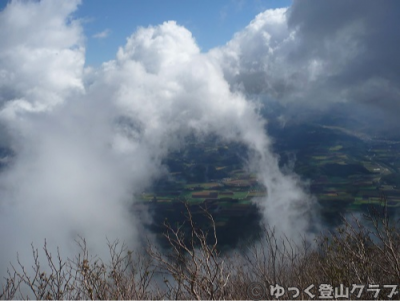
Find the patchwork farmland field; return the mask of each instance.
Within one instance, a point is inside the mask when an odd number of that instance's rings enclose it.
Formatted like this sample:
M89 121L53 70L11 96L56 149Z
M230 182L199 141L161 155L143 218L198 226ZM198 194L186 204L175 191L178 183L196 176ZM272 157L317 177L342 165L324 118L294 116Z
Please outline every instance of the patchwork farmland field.
M321 217L328 225L335 225L339 222L341 214L351 211L362 211L371 206L380 206L382 194L386 196L388 206L394 213L400 205L400 162L399 158L400 144L362 139L336 128L332 128L316 125L305 125L299 128L288 128L275 135L274 151L280 155L280 164L282 168L293 163L293 171L309 183L310 193L317 198ZM228 227L237 234L245 223L253 226L251 233L256 233L261 219L255 201L265 202L268 195L267 188L257 181L256 177L242 169L247 150L239 143L223 143L214 137L210 137L201 142L189 141L186 148L178 152L173 152L164 163L170 172L168 176L159 180L149 189L136 197L141 204L147 204L155 215L153 229L158 230L166 217L180 223L178 216L182 210L181 206L183 201L187 202L194 212L201 213L200 207L207 207L215 218L219 231L223 231ZM247 235L243 234L233 240L227 238L226 244L234 244ZM287 136L296 136L298 139L287 139ZM251 215L252 221L246 220ZM235 225L231 224L235 220Z

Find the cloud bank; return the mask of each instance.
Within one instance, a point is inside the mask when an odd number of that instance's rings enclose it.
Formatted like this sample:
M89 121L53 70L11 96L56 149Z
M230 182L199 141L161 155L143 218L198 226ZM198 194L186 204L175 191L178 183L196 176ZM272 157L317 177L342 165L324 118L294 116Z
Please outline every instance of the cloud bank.
M234 89L243 91L249 95L261 95L288 103L300 102L315 105L324 105L331 102L355 102L372 105L385 110L398 112L400 92L398 85L400 60L398 55L400 44L400 36L397 32L399 16L399 3L395 1L386 1L382 3L374 1L354 1L350 3L339 1L326 1L315 3L311 1L295 1L290 8L282 9L268 10L260 14L243 30L235 35L227 45L213 50L213 54L223 67L225 77Z
M79 6L79 1L67 2L42 1L38 2L11 2L0 15L1 27L14 32L12 40L5 40L1 48L2 99L1 122L11 137L10 144L16 155L0 178L2 199L0 213L2 217L0 231L3 258L7 261L13 259L17 250L26 262L30 256L28 247L31 242L39 244L46 238L52 246L58 245L68 253L73 251L73 240L78 235L86 236L93 247L99 254L106 237L134 242L137 236L134 218L129 212L134 193L139 193L165 170L161 162L169 152L183 146L184 137L193 133L198 136L217 134L221 139L245 142L257 158L256 170L270 189L269 198L280 197L279 206L287 206L304 196L294 181L280 174L276 158L269 152L269 140L264 133L264 121L256 112L255 107L240 92L232 92L219 64L207 54L201 53L190 32L172 21L157 26L138 29L117 52L115 60L104 63L98 70L84 70L84 51L82 29L78 21L70 19L70 15ZM280 226L289 228L291 218L287 216ZM37 35L29 35L33 30Z
M116 53L116 58L95 69L84 68L85 55L83 30L79 21L72 18L72 13L79 7L80 1L43 0L39 1L11 1L0 14L0 119L7 146L16 153L9 165L0 175L0 232L2 261L0 265L2 269L20 252L22 259L30 258L29 243L40 244L45 238L68 253L73 251L73 240L78 234L87 237L99 256L107 238L118 238L133 243L137 240L137 223L129 212L134 193L140 192L165 171L162 161L170 151L184 147L184 137L193 133L198 136L216 134L223 140L244 142L249 149L248 166L268 188L268 196L261 204L267 221L294 236L307 230L312 197L307 194L296 176L284 174L279 170L277 157L270 150L271 143L265 132L265 120L257 113L258 101L274 99L287 103L313 103L335 101L350 101L371 103L384 108L398 109L399 89L397 85L399 58L395 54L400 46L394 25L398 19L397 2L388 1L379 5L369 1L345 3L335 1L313 2L306 1L296 2L288 9L268 10L260 14L228 43L203 54L188 30L172 21L156 26L138 29ZM360 8L351 10L348 5Z

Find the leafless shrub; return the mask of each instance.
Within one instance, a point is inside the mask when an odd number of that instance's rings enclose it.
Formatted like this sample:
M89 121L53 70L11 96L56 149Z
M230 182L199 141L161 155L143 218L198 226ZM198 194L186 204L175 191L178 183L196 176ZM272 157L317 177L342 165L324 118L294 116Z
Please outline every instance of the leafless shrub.
M150 258L138 252L134 253L128 251L125 245L118 242L108 244L111 258L109 263L105 263L100 259L89 254L85 239L81 238L76 241L80 248L79 254L73 259L62 260L59 250L55 259L49 251L45 241L43 249L47 263L44 269L39 260L39 251L32 246L33 261L32 270L27 270L17 255L17 266L12 265L12 271L8 273L8 278L0 296L5 299L27 299L31 298L38 299L146 299L156 297L155 288L150 289L150 283L154 274Z
M277 284L283 287L297 287L300 295L295 299L311 299L304 291L311 284L329 284L337 288L340 284L350 287L354 284L397 284L400 278L400 236L397 222L390 219L387 213L387 207L385 202L381 211L373 210L368 213L364 222L354 217L350 220L344 219L342 226L317 238L315 246L311 246L305 239L299 246L284 236L278 236L273 228L265 227L263 235L258 241L247 245L242 252L238 250L222 254L219 250L216 224L212 215L204 208L203 213L209 223L207 227L202 222L202 228L197 225L187 204L184 224L175 226L165 223L165 237L170 246L169 250L162 250L153 243L148 242L146 250L133 252L117 241L108 243L111 258L107 263L89 253L85 239L80 238L76 241L81 250L74 258L63 260L58 249L55 257L49 252L46 241L43 248L46 263L43 267L39 259L39 250L32 246L33 262L32 269L27 269L17 255L17 265L11 265L0 292L1 299L163 299L247 299L256 297L248 291L254 284L258 285L257 298L275 298L269 289ZM365 291L359 296L363 299L372 299L372 294ZM294 299L286 290L278 299Z
M365 220L363 223L357 218L353 216L351 220L344 219L342 226L319 239L319 252L317 264L320 272L318 276L320 282L329 283L333 285L337 285L342 284L350 286L355 283L367 285L374 284L391 284L398 283L400 276L399 264L400 262L400 238L398 222L390 219L388 215L386 200L383 196L381 210L376 209L371 209L368 214L364 215ZM371 295L363 294L363 298L371 299Z
M230 276L229 267L226 260L220 256L217 249L218 241L216 231L216 226L212 215L206 210L203 212L210 222L211 232L214 242L209 245L207 241L209 233L197 227L194 222L193 217L187 204L185 203L187 213L186 217L189 228L189 243L185 242L184 226L187 224L182 224L175 229L167 222L165 222L166 231L165 236L171 247L171 251L165 254L153 245L149 246L148 251L152 258L156 260L161 273L173 277L165 277L165 282L168 288L168 298L179 299L220 299L224 297L228 294L226 289Z

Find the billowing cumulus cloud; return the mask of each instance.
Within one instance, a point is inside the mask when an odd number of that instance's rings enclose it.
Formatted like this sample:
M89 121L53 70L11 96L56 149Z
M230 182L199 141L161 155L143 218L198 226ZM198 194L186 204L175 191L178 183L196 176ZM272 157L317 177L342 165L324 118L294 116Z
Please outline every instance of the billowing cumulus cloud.
M88 236L97 234L103 239L106 234L106 230L112 233L120 232L130 225L120 221L126 209L112 203L112 199L126 199L125 190L119 189L119 185L124 185L111 155L98 146L105 143L103 136L92 135L90 117L93 110L80 113L80 108L72 106L82 101L85 91L82 78L83 74L84 54L82 29L78 22L70 19L70 15L77 7L80 1L43 1L39 2L13 1L0 13L0 96L2 107L0 114L2 130L7 132L10 138L6 145L15 152L15 157L1 174L0 228L2 261L1 268L4 273L4 264L15 257L16 251L20 251L22 259L29 256L29 243L42 244L44 237L66 249L77 234ZM109 224L105 227L104 220L105 216L110 217ZM102 130L100 122L95 129Z
M46 237L53 246L59 245L66 254L73 252L73 240L78 234L88 238L91 245L101 256L106 236L111 240L118 237L131 243L136 242L138 225L130 211L134 194L139 193L165 172L162 161L170 151L184 147L184 138L191 134L201 137L211 134L217 134L221 140L243 142L249 149L247 168L256 173L268 190L268 195L261 205L267 221L292 237L307 230L312 202L296 176L282 173L265 132L265 121L257 112L257 101L273 99L288 103L315 104L340 101L372 104L397 113L399 108L399 36L396 32L400 9L396 1L355 1L349 2L296 0L291 8L268 10L260 14L228 43L207 53L202 53L188 30L172 21L156 26L138 29L116 53L116 58L95 69L84 69L84 38L81 24L70 16L79 7L80 1L44 0L40 1L11 1L0 14L0 109L1 134L8 139L0 142L15 152L12 159L0 175L0 234L1 270L19 251L23 260L30 257L29 243L40 245Z
M68 20L69 16L77 7L80 1L73 0L61 2L55 1L28 2L24 1L12 1L0 14L0 102L8 107L2 111L2 115L14 116L20 109L30 111L42 111L51 109L53 105L62 102L64 97L70 94L83 89L81 78L84 61L84 54L82 29L77 21Z
M93 70L84 69L84 45L81 24L71 18L71 13L79 7L79 1L49 1L31 2L12 1L0 14L0 95L2 107L0 113L2 126L11 138L9 144L15 154L9 165L0 175L0 229L2 268L19 251L23 259L30 256L29 243L39 244L45 239L69 253L77 234L85 237L100 256L106 239L120 238L134 244L137 237L137 223L129 212L134 194L139 193L166 170L161 161L170 151L184 147L185 137L191 133L201 137L213 133L226 141L238 141L247 145L249 152L247 168L256 173L268 190L268 196L261 203L267 221L294 236L305 231L308 226L305 216L310 209L310 196L305 193L299 180L293 175L285 175L280 171L276 156L270 152L270 141L265 132L265 121L257 112L257 104L248 100L249 96L263 94L273 98L299 97L303 93L299 87L319 83L323 58L290 61L293 49L301 49L301 28L288 22L288 11L284 9L268 11L261 14L245 29L237 34L226 46L208 53L202 53L188 30L172 21L156 26L138 29L116 53L116 58Z
M258 15L250 24L223 47L213 50L213 55L223 66L225 77L230 83L233 89L239 89L249 95L256 95L288 102L294 102L304 104L324 105L331 102L354 102L374 105L385 110L399 112L400 92L398 85L400 60L398 55L400 44L400 36L396 31L399 18L399 4L395 1L378 2L374 1L353 1L349 3L341 1L324 1L316 3L311 1L295 1L289 9L268 10Z
M167 170L162 161L170 151L184 147L185 137L194 133L198 138L215 133L221 140L242 142L249 148L249 156L245 167L257 174L268 190L268 196L260 204L267 221L292 237L307 230L312 197L308 196L297 176L280 172L277 157L270 151L271 143L265 132L265 121L257 112L257 101L273 99L286 103L315 104L342 101L372 104L397 113L399 108L399 36L396 32L399 11L397 2L354 1L350 3L334 1L313 2L309 1L294 2L293 7L266 11L260 14L228 43L207 53L202 53L188 30L172 21L156 26L138 29L116 53L115 59L104 63L99 69L84 69L84 39L82 26L70 16L79 7L80 1L12 1L0 14L0 116L2 136L8 138L0 144L11 148L15 154L8 165L0 174L0 208L1 270L19 252L26 262L30 256L29 245L32 241L38 246L46 237L53 246L58 245L68 254L73 251L73 240L78 234L88 238L91 245L101 256L106 238L119 238L132 243L137 241L137 222L130 212L135 193L139 193Z
M91 89L95 91L104 90L100 94L109 99L114 99L119 112L130 119L136 130L128 136L118 135L116 143L126 151L147 153L148 157L161 159L171 150L181 146L184 137L190 133L201 135L213 133L226 140L233 140L243 142L249 147L251 153L249 169L258 174L261 181L267 186L269 193L268 199L263 206L269 222L280 225L281 229L291 233L293 223L297 224L300 232L307 227L303 220L293 219L294 216L300 215L307 211L310 197L304 193L297 183L297 179L285 176L279 171L276 157L269 152L270 143L264 132L264 121L256 112L255 104L248 102L241 93L231 91L228 83L224 78L220 65L207 54L200 53L190 32L172 22L168 22L158 27L140 29L128 39L126 46L118 51L117 59L104 65ZM303 205L302 210L295 205Z
M287 23L287 16L288 12L286 8L268 10L260 14L243 30L235 34L232 40L227 43L224 47L213 49L210 54L213 57L220 63L224 71L225 77L231 85L232 89L241 91L248 95L258 95L263 94L275 99L285 99L296 93L300 93L299 86L304 84L305 78L302 74L309 74L309 70L304 66L289 64L288 60L290 57L292 49L296 46L297 42L295 32L291 31Z

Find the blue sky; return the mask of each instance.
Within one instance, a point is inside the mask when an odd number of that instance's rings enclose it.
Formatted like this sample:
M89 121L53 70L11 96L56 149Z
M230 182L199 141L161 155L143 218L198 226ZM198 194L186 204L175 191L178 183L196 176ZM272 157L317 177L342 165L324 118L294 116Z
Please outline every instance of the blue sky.
M264 1L256 0L243 1L239 0L225 0L221 1L209 0L171 0L167 1L155 0L138 1L126 0L84 0L75 14L75 17L85 20L84 27L86 38L86 65L98 66L103 62L114 58L119 46L124 45L127 38L140 26L158 25L165 21L174 20L191 31L202 51L206 51L214 47L222 45L231 39L234 33L242 29L259 13L269 8L284 7L290 6L292 0L268 0ZM106 33L103 38L96 38L95 34Z

